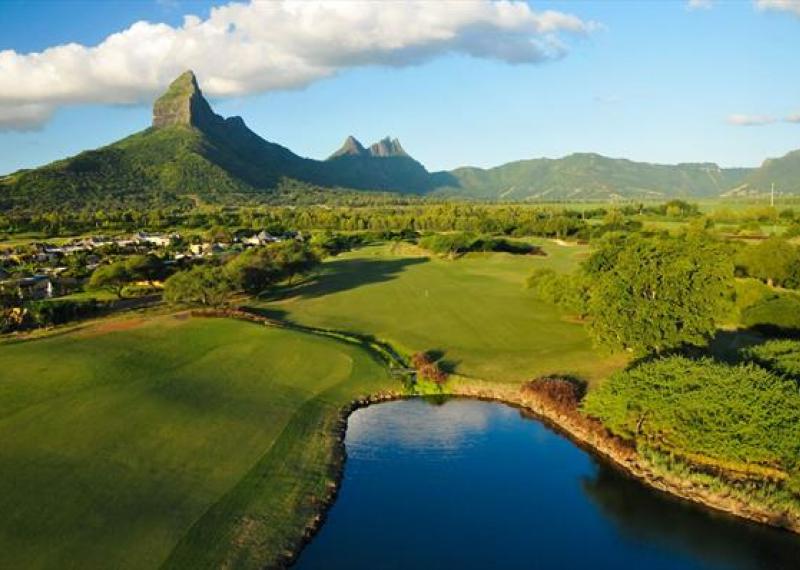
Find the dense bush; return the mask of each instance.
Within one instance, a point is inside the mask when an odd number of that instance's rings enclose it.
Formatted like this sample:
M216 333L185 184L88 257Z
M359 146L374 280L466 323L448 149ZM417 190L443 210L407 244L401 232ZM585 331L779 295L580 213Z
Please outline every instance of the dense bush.
M506 239L483 235L478 236L468 233L456 232L458 233L433 234L422 237L419 241L419 246L435 254L453 257L470 252L504 252L523 255L530 254L541 254L541 250L535 246L523 242L511 241Z
M696 361L681 357L670 357L649 362L615 375L587 395L583 404L584 411L603 422L612 433L665 451L683 454L699 454L715 460L758 464L793 470L800 468L800 394L794 381L781 377L753 364L733 366L708 360Z
M52 326L90 317L98 314L105 306L94 299L88 299L83 301L67 300L46 300L29 302L26 306L29 315L35 325L42 326Z
M800 380L800 341L790 340L771 340L759 345L746 348L741 351L743 357L753 361L775 372L791 376L796 380Z
M756 245L742 248L737 255L737 265L743 269L747 275L763 281L769 284L793 288L800 286L800 249L784 239L775 236Z
M795 294L784 293L765 298L753 305L748 307L742 311L742 324L748 327L752 327L779 332L800 332L800 297Z
M586 316L588 310L589 284L582 274L562 274L548 268L537 268L527 280L526 284L538 299L548 303L554 304L567 311L582 318Z

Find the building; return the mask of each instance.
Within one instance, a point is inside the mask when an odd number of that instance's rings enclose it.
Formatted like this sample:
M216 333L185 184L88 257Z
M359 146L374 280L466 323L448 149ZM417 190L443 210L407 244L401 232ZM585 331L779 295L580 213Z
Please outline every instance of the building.
M263 246L268 244L277 242L281 241L280 238L275 237L265 231L262 231L250 237L244 239L243 242L245 245L258 246Z

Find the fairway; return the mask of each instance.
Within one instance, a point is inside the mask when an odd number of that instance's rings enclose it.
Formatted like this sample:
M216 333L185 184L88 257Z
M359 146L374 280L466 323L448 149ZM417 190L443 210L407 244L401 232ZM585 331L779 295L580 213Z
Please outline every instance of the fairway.
M361 348L321 337L231 320L163 317L147 320L109 321L44 340L0 344L0 568L155 568L167 561L175 567L219 567L235 558L256 567L274 559L300 531L315 507L308 499L326 486L332 445L329 429L338 409L356 396L376 392L390 383L384 368Z
M378 245L343 254L326 262L317 279L292 291L286 298L265 305L277 316L306 325L370 334L406 352L433 350L442 352L445 360L458 374L491 381L519 382L539 374L560 372L579 375L590 380L601 378L624 360L621 356L609 358L596 351L582 325L569 320L554 306L538 301L525 286L525 280L536 267L550 267L560 271L569 271L587 254L586 246L564 246L543 242L547 257L514 255L502 253L471 254L455 260L427 257L421 250L408 246Z

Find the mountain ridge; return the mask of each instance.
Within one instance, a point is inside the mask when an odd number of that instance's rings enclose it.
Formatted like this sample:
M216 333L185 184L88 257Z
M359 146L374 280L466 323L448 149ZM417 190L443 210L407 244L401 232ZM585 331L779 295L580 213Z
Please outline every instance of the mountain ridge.
M449 171L431 172L408 154L397 138L386 137L366 147L352 135L346 138L342 146L325 160L306 158L253 132L240 116L224 118L216 114L203 95L195 74L188 70L173 81L164 93L154 102L151 126L116 142L35 168L0 176L0 208L16 208L100 205L111 200L123 203L130 202L161 203L189 196L215 201L227 197L268 195L285 180L325 187L501 201L697 198L765 193L773 181L785 192L800 193L800 150L766 161L758 168L722 168L713 163L702 162L665 165L608 157L595 153L574 153L558 159L540 158L518 160L490 168L462 167Z

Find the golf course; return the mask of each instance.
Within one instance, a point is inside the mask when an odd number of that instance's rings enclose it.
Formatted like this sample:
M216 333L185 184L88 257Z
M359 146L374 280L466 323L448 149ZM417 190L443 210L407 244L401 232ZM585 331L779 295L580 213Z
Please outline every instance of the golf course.
M333 480L334 427L341 409L354 399L401 386L374 355L358 345L310 333L228 319L148 312L96 321L35 339L7 341L0 346L0 464L0 507L6 515L0 522L0 567L108 566L117 568L255 566L273 563L292 549ZM454 375L511 384L548 372L574 373L595 380L621 364L619 357L605 357L594 350L582 326L565 318L556 308L533 299L523 280L536 265L568 271L585 255L585 248L546 245L547 255L471 254L454 261L425 256L413 246L380 244L333 257L303 283L285 289L273 300L252 302L252 308L291 323L373 336L407 355L415 351L440 350Z

